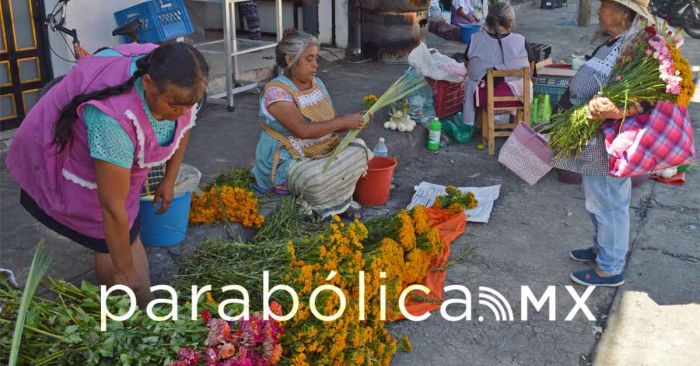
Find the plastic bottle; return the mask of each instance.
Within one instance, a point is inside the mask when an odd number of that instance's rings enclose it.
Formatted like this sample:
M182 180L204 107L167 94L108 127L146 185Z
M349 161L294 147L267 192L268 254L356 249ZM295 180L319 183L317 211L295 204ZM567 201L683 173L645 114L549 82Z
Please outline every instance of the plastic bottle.
M438 118L434 118L430 123L429 128L429 134L427 148L431 151L437 151L440 149L441 137L442 124Z
M388 157L388 149L385 143L385 139L382 137L380 137L377 144L375 146L373 150L373 153L375 156Z

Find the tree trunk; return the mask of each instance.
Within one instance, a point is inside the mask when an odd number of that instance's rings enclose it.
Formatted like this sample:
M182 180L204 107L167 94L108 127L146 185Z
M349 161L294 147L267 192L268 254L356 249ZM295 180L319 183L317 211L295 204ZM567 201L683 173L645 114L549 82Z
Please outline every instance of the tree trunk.
M591 25L592 0L578 0L578 26L587 27Z

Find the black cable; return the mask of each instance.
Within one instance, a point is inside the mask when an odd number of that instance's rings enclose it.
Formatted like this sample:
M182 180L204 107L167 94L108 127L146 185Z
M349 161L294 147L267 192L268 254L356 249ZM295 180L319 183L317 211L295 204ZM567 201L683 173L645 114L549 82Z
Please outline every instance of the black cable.
M61 56L52 48L49 41L49 47L53 54L58 58L67 62L73 63L77 63L76 62L75 60L70 60L65 58Z

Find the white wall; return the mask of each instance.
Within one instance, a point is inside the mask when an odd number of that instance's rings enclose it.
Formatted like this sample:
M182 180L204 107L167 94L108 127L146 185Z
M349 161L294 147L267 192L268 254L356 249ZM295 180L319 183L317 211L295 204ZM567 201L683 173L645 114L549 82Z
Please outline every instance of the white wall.
M117 26L113 16L113 12L135 5L145 0L71 0L68 4L67 8L66 27L70 29L75 28L82 47L91 53L100 47L113 45L119 43L119 39L111 35L112 30ZM53 50L62 58L73 60L72 52L58 33L49 31L49 43ZM51 62L55 76L63 75L72 67L73 63L62 60L51 51ZM54 0L45 0L45 7L48 15L58 1Z
M330 44L332 41L332 6L331 1L335 1L336 21L336 39L337 47L344 48L347 46L348 28L347 22L348 0L319 0L319 37L321 42L325 44Z

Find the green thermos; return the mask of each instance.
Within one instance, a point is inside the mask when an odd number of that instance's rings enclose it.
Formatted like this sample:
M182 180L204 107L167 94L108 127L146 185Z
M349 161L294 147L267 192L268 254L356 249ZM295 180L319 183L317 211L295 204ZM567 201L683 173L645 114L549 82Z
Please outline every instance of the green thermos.
M438 118L434 118L429 125L429 134L427 146L428 150L433 151L438 151L440 148L440 141L442 126L441 122Z

